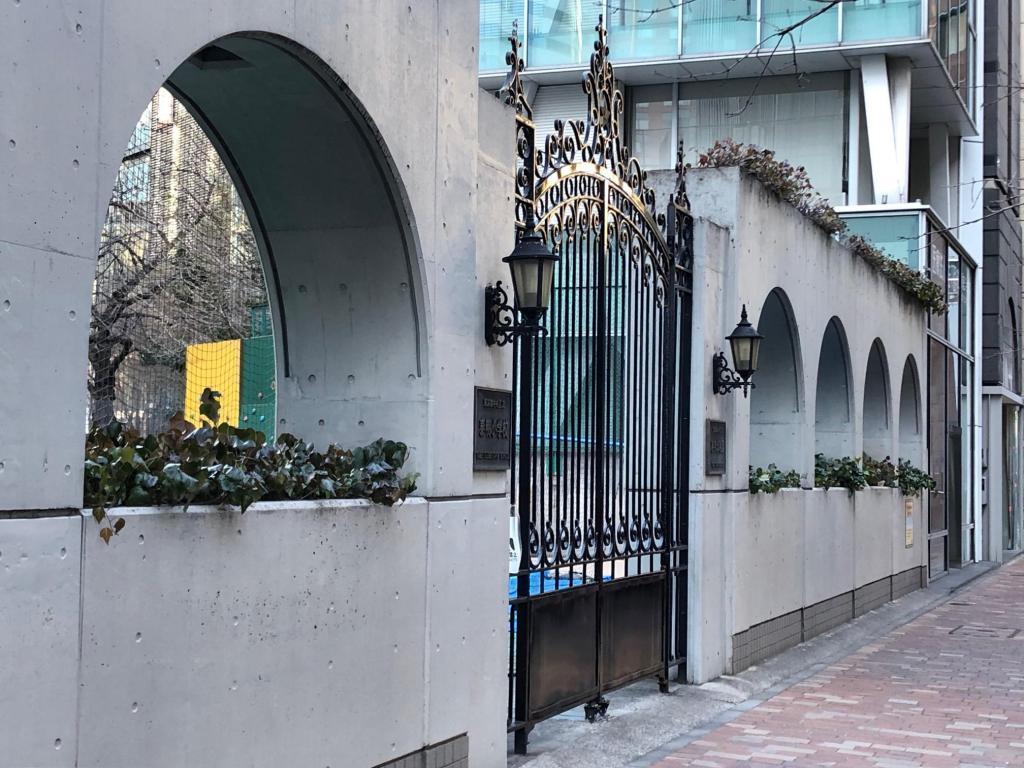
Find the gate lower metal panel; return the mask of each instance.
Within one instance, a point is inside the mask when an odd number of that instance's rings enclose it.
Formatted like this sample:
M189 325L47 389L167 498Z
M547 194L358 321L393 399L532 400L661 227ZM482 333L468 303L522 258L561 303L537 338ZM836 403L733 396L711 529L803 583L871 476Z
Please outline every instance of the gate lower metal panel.
M600 598L602 683L605 690L618 687L634 680L661 672L664 661L664 605L665 583L663 574L658 573L652 576L628 578L603 585Z
M548 595L530 602L529 700L530 704L529 719L540 720L583 702L596 695L598 690L596 633L598 588L594 585L570 589Z

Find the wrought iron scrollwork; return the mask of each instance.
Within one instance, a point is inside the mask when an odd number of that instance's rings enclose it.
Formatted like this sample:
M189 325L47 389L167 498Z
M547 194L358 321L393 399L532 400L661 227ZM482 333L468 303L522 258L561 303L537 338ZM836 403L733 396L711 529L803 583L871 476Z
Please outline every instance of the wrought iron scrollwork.
M505 80L499 89L497 95L508 105L513 107L517 113L532 120L532 109L528 101L522 78L522 73L525 67L523 58L520 54L520 44L518 36L518 20L513 20L512 33L508 38L510 49L506 54L506 64L510 67Z
M686 169L683 146L681 141L677 147L676 186L669 200L668 218L664 225L668 247L673 256L676 273L676 285L685 292L692 293L693 252L693 219L686 187Z
M589 163L610 170L653 216L657 214L655 192L648 186L647 173L632 155L625 141L625 98L621 90L616 87L614 69L610 60L606 29L602 15L595 29L598 35L583 82L583 88L588 100L587 120L555 121L553 133L547 136L537 153L536 172L538 180L573 163Z
M508 294L505 290L501 281L497 281L495 285L488 285L485 289L485 340L488 345L503 346L513 341L515 336L515 326L514 309L510 303Z
M712 385L714 394L726 394L732 390L742 388L745 398L749 389L756 385L730 369L724 352L719 351L713 358L713 370Z

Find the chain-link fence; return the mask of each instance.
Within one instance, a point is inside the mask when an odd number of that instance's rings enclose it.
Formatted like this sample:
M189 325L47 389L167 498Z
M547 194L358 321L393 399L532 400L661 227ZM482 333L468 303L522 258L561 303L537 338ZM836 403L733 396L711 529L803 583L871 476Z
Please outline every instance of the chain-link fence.
M126 150L111 197L99 247L90 330L88 382L91 424L104 424L116 418L144 432L160 431L175 412L182 411L189 420L198 421L198 396L207 386L221 393L221 417L232 424L249 425L273 434L275 397L274 348L266 286L253 232L228 172L208 138L183 105L162 88L143 113Z

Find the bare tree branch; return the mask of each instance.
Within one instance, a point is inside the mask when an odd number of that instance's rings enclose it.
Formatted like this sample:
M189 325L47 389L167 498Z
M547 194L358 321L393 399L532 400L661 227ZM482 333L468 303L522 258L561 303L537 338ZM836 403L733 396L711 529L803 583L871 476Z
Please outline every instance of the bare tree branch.
M153 387L173 385L184 365L185 350L190 344L248 336L251 306L266 302L265 286L253 236L226 169L202 131L180 104L174 103L174 125L153 125L148 146L134 148L123 164L112 194L98 252L90 327L89 382L93 423L103 423L115 417L115 407L135 415L146 411L153 396ZM180 384L173 387L180 399Z

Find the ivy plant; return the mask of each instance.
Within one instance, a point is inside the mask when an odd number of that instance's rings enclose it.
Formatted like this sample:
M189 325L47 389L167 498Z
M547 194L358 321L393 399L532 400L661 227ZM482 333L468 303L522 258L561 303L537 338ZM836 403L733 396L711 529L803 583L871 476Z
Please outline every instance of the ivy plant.
M904 496L916 496L923 490L933 490L936 486L935 481L924 471L915 467L907 460L900 460L896 466L887 455L883 460L877 460L865 454L860 460L849 457L830 458L818 453L815 464L815 486L826 488L839 487L846 488L852 492L867 487L876 487L899 488Z
M829 458L820 453L815 455L815 486L827 489L834 488L845 488L852 493L862 489L868 485L868 477L860 460L851 457Z
M908 266L890 257L874 245L862 237L848 233L846 224L831 205L813 188L804 166L796 166L775 158L775 154L770 150L725 139L716 142L714 146L699 156L698 167L710 168L737 167L756 178L768 189L793 206L828 234L843 244L855 255L895 284L927 310L936 314L945 313L947 306L942 286Z
M881 460L876 460L864 453L863 460L863 466L867 481L867 485L871 487L884 487L893 488L897 487L897 469L888 456Z
M937 487L935 480L926 472L913 466L908 460L900 460L897 471L897 485L905 496L918 496L922 490L933 490Z
M126 526L124 518L109 519L107 509L123 506L214 504L236 506L244 513L252 503L262 500L365 498L382 505L394 505L416 489L416 474L400 475L409 452L406 444L380 439L365 447L347 450L331 444L321 451L292 434L282 433L274 443L267 443L265 434L252 429L241 429L219 421L218 393L207 388L200 401L201 424L197 426L186 421L180 412L174 415L165 431L143 436L117 421L91 430L86 439L84 499L101 528L99 534L106 544Z
M799 488L801 484L801 476L796 470L782 471L775 464L771 463L767 468L759 468L749 467L749 491L753 494L762 493L773 494L784 488Z

